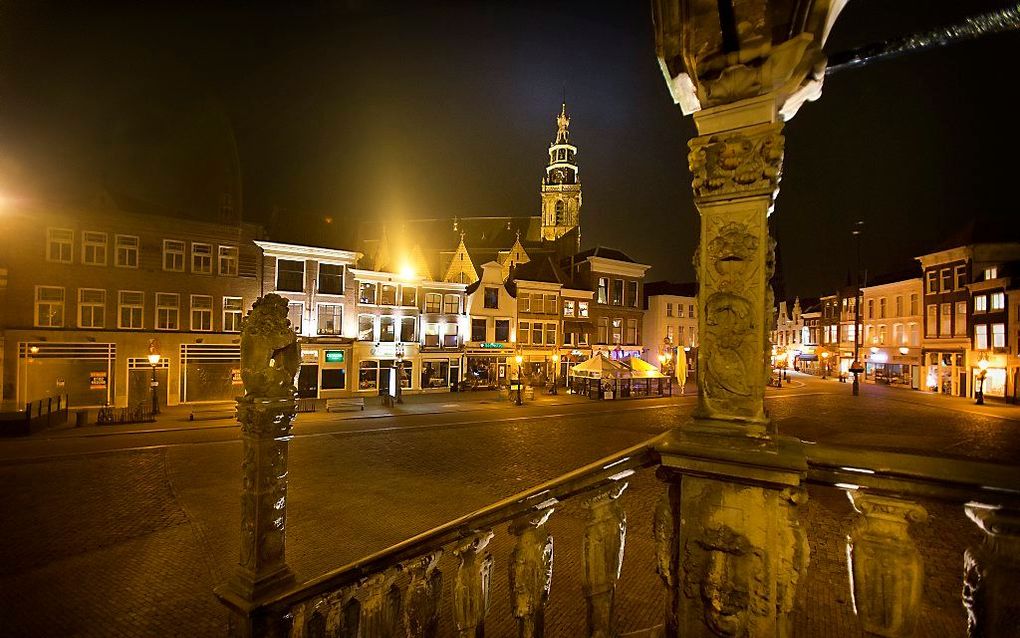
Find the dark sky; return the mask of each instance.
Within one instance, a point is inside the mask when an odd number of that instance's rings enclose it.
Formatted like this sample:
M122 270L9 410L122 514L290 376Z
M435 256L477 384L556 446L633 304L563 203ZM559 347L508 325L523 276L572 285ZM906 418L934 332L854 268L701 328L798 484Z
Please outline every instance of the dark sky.
M197 142L222 140L208 130L220 121L233 125L243 175L246 218L268 224L273 208L282 209L281 240L341 242L343 222L383 215L387 218L538 214L538 185L564 89L583 182L582 243L614 246L653 266L650 279L691 280L698 221L691 199L685 149L694 124L671 102L654 56L650 14L647 2L380 3L376 2L261 3L58 3L0 2L0 190L8 197L59 199L85 197L103 183L149 197L173 199L187 187L167 174L187 172ZM805 105L786 129L786 163L774 220L788 294L814 295L841 285L851 264L850 225L860 218L866 222L865 264L874 273L898 269L972 219L1017 227L1012 196L1018 141L1012 86L1018 35L1012 32L830 76L820 101ZM853 0L840 18L826 49L831 52L944 23L1004 4L1000 1Z

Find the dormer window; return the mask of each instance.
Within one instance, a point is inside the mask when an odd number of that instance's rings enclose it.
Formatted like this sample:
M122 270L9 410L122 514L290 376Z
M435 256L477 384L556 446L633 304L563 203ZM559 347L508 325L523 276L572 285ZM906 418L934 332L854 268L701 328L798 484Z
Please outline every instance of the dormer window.
M991 267L984 270L984 280L988 280L995 279L998 277L997 271L997 267Z

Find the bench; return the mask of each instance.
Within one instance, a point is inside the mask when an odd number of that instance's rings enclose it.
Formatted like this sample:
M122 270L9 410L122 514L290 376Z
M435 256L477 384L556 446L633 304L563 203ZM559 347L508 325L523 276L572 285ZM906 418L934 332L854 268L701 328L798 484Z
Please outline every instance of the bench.
M365 407L365 401L364 397L352 397L350 398L335 398L326 400L326 411L329 412L346 408L358 407L363 411Z

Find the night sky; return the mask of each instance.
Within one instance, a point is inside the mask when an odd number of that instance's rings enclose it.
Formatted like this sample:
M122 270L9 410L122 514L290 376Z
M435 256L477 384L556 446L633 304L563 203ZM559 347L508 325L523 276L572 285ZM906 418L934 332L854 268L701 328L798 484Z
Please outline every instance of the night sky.
M301 5L224 3L0 2L0 191L5 198L84 201L101 185L172 206L181 201L201 143L223 139L208 133L210 122L229 122L235 135L244 183L244 215L249 220L270 224L276 209L275 239L326 244L346 242L344 230L356 219L538 214L538 190L562 97L565 91L583 186L583 245L611 245L652 266L648 279L691 280L698 221L689 188L685 145L695 128L670 99L656 62L648 2L540 2L407 4L363 1ZM842 72L827 79L821 101L805 105L786 129L786 163L774 220L788 295L817 295L843 284L851 264L850 225L865 220L864 265L875 274L900 268L974 219L1015 229L1016 102L1006 97L1015 87L1016 32ZM934 26L1005 4L1000 1L852 0L837 23L826 51L833 52Z

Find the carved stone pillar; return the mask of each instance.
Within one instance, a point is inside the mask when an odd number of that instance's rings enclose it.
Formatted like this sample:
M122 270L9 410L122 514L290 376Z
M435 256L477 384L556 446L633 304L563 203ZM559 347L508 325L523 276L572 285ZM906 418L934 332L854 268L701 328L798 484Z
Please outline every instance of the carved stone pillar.
M617 500L627 487L627 483L619 483L584 501L583 505L589 511L583 539L583 558L584 562L583 589L586 599L589 636L600 638L609 638L615 635L614 604L616 584L620 576L625 546L627 525L625 512Z
M539 510L528 516L513 521L507 529L517 539L510 558L509 580L512 612L518 623L518 635L522 638L541 638L544 634L544 613L551 585L553 561L553 537L547 532L546 524L554 509L550 507Z
M460 559L454 585L454 599L453 603L454 619L459 638L482 638L484 634L484 621L489 605L489 591L492 562L492 557L486 552L486 548L493 537L493 532L489 530L474 537L454 550L454 555Z
M365 597L361 606L360 632L364 638L390 638L397 635L400 628L401 606L401 595L399 590L395 585L397 573L395 569L390 569L383 572L371 575L364 584Z
M854 523L847 537L847 551L854 607L865 631L879 636L900 637L912 635L920 612L923 587L923 563L921 555L908 533L910 522L925 522L928 516L923 507L907 500L874 495L858 491L849 491L848 496L856 511L861 515Z
M291 426L295 413L294 399L264 399L247 397L238 401L237 414L241 425L243 453L242 470L241 519L242 529L240 563L234 581L235 589L249 599L256 599L265 593L294 578L285 561L285 541L288 453L288 444Z
M966 548L965 554L965 574L963 590L963 601L968 617L968 631L970 638L1003 638L1007 636L1016 636L1020 627L1020 596L1017 591L1020 580L1020 510L994 507L973 503L965 506L966 515L986 533L980 546Z
M410 575L410 581L404 596L403 609L404 625L408 638L433 638L438 631L439 609L442 581L442 573L436 568L442 551L430 553L402 566Z

